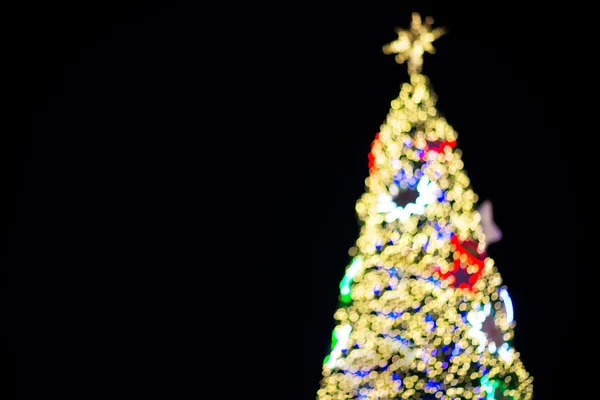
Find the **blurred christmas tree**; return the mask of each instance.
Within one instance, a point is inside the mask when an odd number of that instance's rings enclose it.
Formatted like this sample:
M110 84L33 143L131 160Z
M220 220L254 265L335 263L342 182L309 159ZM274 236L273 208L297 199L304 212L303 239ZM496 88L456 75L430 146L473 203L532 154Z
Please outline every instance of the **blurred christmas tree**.
M366 191L355 206L361 225L360 237L349 253L353 258L340 285L340 307L333 317L338 321L333 333L332 350L324 361L319 400L348 399L532 399L532 380L511 343L515 325L511 300L493 261L486 253L486 246L502 236L492 220L490 202L479 203L463 167L460 150L456 146L457 134L435 108L436 99L427 79L421 72L424 52L434 53L432 42L443 34L443 29L431 29L432 19L413 14L410 30L397 30L398 39L384 47L385 54L396 54L397 63L407 62L410 82L402 85L399 97L391 102L391 109L373 143L369 159L370 174L366 181Z

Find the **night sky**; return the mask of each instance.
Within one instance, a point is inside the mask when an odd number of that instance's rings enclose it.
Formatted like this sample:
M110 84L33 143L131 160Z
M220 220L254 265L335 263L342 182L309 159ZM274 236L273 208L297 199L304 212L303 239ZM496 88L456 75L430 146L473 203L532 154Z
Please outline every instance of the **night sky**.
M449 32L434 43L438 53L424 56L424 70L438 96L437 109L457 131L466 171L480 200L490 199L504 239L488 247L513 297L517 326L514 344L534 379L536 400L591 398L578 364L597 353L585 350L594 336L584 327L580 235L576 191L580 155L595 146L592 135L598 127L585 112L587 88L590 11L572 1L569 8L523 8L525 2L508 1L457 6L454 2L348 1L193 4L182 2L89 2L22 5L4 17L12 21L6 55L16 89L12 101L18 126L1 139L6 206L1 284L2 398L35 399L315 399L323 360L329 349L340 282L359 228L353 206L364 190L370 145L407 75L405 67L382 53L381 47L396 38L394 27L408 27L413 10L432 17Z

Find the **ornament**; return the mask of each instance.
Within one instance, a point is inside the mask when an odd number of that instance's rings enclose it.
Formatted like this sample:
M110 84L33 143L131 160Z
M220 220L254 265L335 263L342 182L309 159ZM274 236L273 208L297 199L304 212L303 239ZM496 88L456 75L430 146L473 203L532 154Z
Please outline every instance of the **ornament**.
M486 246L495 242L498 242L502 237L502 232L498 227L493 220L493 211L492 202L489 200L485 200L478 209L481 216L481 223L484 234L486 238Z
M426 206L434 201L439 197L440 190L436 184L432 182L418 169L414 175L408 176L400 171L393 184L389 185L389 194L380 194L378 197L377 211L385 214L385 221L389 223L397 220L404 223L412 215L420 215L424 214Z
M444 153L446 148L446 147L453 148L457 145L455 140L449 141L431 141L427 140L424 148L419 152L419 156L422 161L426 161L430 159L430 154L436 155L439 153Z
M382 142L379 139L380 132L378 132L375 136L375 138L372 143L371 146L371 150L368 155L369 163L368 161L368 166L371 174L373 174L377 172L377 167L375 163L375 148L376 146L380 146Z
M477 242L470 240L460 241L457 235L451 236L451 243L456 254L452 263L448 271L442 272L441 267L436 268L438 275L449 283L452 287L475 291L475 284L481 275L485 266L484 262L487 257L487 253L483 252L479 252Z

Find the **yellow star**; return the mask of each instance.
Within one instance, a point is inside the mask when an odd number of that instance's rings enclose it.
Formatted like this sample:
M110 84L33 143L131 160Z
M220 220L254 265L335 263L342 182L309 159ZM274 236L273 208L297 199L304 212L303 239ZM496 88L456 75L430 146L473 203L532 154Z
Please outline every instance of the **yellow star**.
M442 28L430 29L434 19L430 17L425 17L425 22L423 23L418 13L413 13L412 16L411 26L409 30L397 28L398 39L384 46L383 50L385 54L396 54L395 59L399 64L403 64L406 60L409 74L420 73L422 68L424 52L435 53L435 49L431 43L444 34L445 30Z

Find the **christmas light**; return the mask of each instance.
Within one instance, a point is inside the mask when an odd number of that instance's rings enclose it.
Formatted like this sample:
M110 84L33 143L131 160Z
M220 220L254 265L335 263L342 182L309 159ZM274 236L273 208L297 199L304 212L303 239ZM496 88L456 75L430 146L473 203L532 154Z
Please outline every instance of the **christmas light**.
M343 279L340 284L340 288L341 300L346 303L351 300L351 284L355 276L360 270L362 268L363 262L361 257L355 257L346 272Z
M337 324L332 336L332 350L324 360L321 386L317 393L318 400L356 399L410 399L527 400L533 397L532 379L511 344L515 325L512 301L493 260L486 252L487 244L500 239L501 233L491 219L491 205L484 203L477 209L478 197L471 187L457 143L457 134L435 108L436 98L425 75L421 74L423 53L434 53L432 42L444 32L441 28L431 29L432 19L414 14L410 30L398 30L398 39L384 47L384 52L395 55L398 62L407 62L411 81L402 84L399 96L393 100L387 117L373 141L368 155L369 175L365 181L366 191L356 203L356 210L361 226L360 235L349 253L352 259L340 284L340 306L334 314Z
M392 195L397 194L400 189L395 185L390 185L390 194L382 194L377 197L379 202L377 209L379 212L386 213L385 218L386 222L391 222L395 220L406 221L412 214L423 214L426 206L436 199L436 194L439 190L435 184L430 182L428 178L425 176L418 180L416 188L419 194L415 202L410 202L403 207L394 202Z
M504 302L504 303L506 310L506 315L507 323L512 323L514 318L512 301L506 289L504 288L499 291L500 296Z
M325 362L325 363L331 369L336 363L337 359L341 354L342 350L346 344L347 339L352 329L351 325L345 325L337 329L334 332L335 339L335 343L334 347Z

